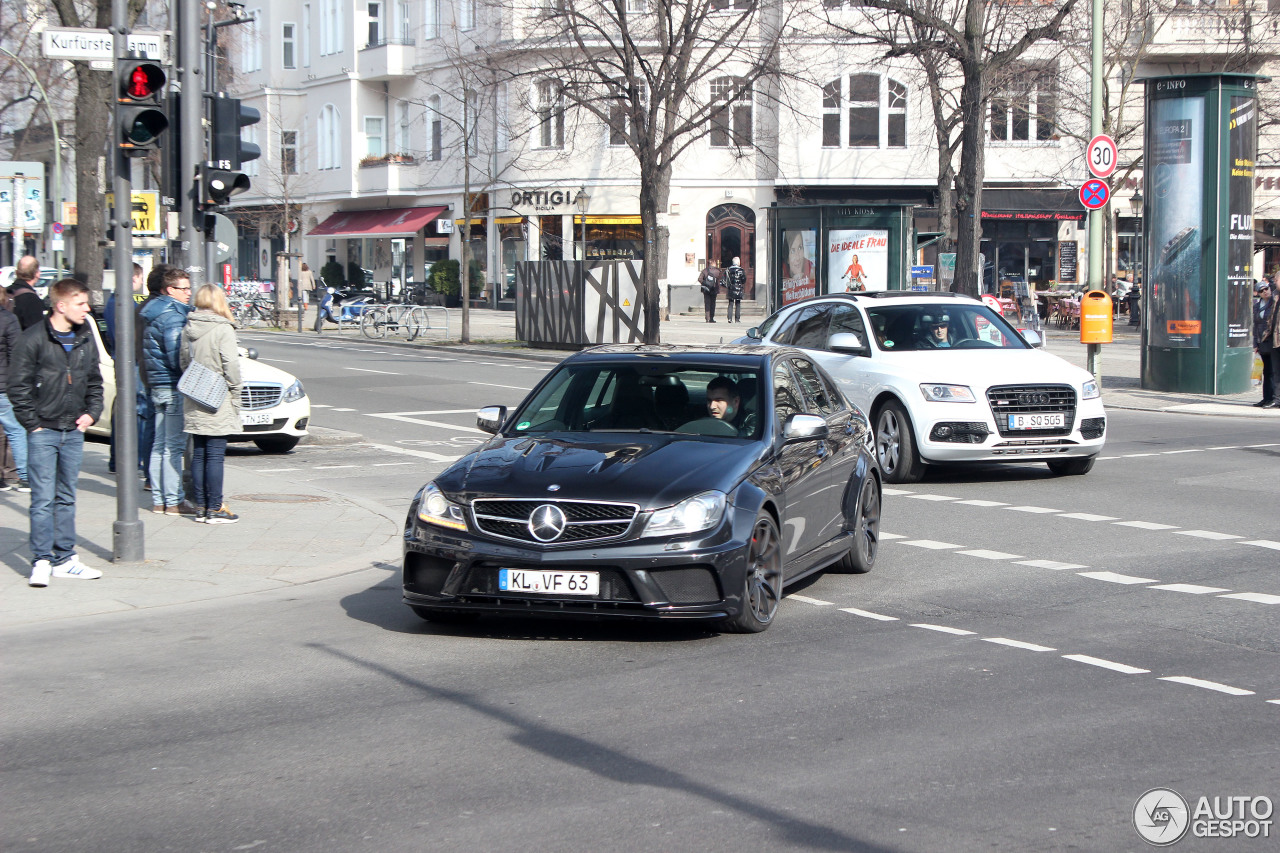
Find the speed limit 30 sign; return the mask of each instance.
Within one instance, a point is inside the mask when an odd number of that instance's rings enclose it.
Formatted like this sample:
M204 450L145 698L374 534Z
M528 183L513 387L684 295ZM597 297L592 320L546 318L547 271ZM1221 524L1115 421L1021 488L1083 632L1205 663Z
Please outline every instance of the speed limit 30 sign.
M1117 165L1118 152L1114 141L1109 135L1101 134L1091 138L1086 151L1088 168L1091 174L1099 178L1107 178L1113 173Z

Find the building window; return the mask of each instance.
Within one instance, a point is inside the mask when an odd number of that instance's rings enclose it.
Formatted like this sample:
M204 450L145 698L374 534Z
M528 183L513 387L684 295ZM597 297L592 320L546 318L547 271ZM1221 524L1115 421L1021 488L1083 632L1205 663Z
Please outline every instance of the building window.
M439 37L440 0L424 0L423 5L423 14L424 18L423 27L423 35L425 39L433 39Z
M317 152L319 169L340 169L341 155L340 115L332 104L326 104L321 108L317 124Z
M875 74L854 74L831 81L822 87L823 130L822 145L829 148L840 148L843 141L850 148L906 148L907 87L898 81ZM842 122L848 122L842 134Z
M1051 69L1028 69L1015 84L998 88L991 97L989 118L990 140L1000 142L1045 141L1052 140L1057 135L1056 124L1057 100L1055 75Z
M538 82L537 114L540 146L544 148L562 148L564 143L564 107L563 92L559 81L544 80Z
M383 4L380 2L369 2L367 5L368 31L367 46L377 46L384 43L382 32L382 14Z
M248 18L241 31L242 44L241 63L241 71L247 73L260 71L262 67L262 49L260 24L261 10L254 10L247 13Z
M714 11L750 11L753 5L754 0L711 0L711 9Z
M439 95L434 95L429 98L427 103L428 159L432 161L438 161L442 159L442 132L441 99Z
M396 107L396 120L395 153L404 154L409 154L412 148L410 130L409 102L399 101Z
M475 28L477 20L476 0L459 0L459 27L463 30L469 30Z
M609 146L626 146L632 129L630 118L631 111L636 108L643 113L647 108L647 87L643 82L637 83L634 97L625 78L616 78L614 88L615 104L610 107L608 123L609 133Z
M282 26L282 41L281 60L283 69L296 69L295 40L296 25L292 23L284 23Z
M298 135L296 130L281 130L280 151L281 172L285 175L294 175L298 173L298 161L297 156L298 152L297 139Z
M364 117L364 130L366 141L366 155L370 157L383 157L386 153L384 139L384 117Z
M626 12L629 14L646 14L649 10L649 5L648 0L626 0Z
M343 39L343 17L340 5L340 0L321 0L321 42L320 51L323 56L341 52Z
M710 143L712 147L749 147L752 143L753 111L751 90L742 88L743 82L741 78L723 77L711 81L711 97L714 105L711 118Z
M508 150L509 144L509 130L507 122L508 98L507 83L499 83L495 93L494 119L495 123L495 143L497 151L504 152Z
M412 44L409 8L409 0L395 0L393 24L394 28L393 37L401 44Z
M311 38L311 4L307 3L302 6L302 22L300 35L301 61L302 67L307 68L311 66L311 54L310 50Z
M474 90L466 90L464 98L464 105L465 115L464 119L466 130L466 153L475 155L479 150L481 114L481 100L480 93Z

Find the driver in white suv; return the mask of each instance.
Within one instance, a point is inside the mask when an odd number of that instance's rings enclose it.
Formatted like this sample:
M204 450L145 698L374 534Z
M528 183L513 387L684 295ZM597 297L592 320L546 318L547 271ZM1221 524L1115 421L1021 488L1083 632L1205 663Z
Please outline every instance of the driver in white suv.
M920 343L920 348L950 348L952 344L949 334L950 324L950 314L940 314L936 315L924 314L921 318L921 323L923 330Z

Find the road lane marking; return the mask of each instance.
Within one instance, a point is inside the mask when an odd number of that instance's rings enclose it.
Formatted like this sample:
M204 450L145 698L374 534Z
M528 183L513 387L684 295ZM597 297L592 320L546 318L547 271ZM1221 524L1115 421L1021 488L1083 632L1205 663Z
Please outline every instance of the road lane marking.
M528 392L530 386L517 386L475 381L469 381L468 384L471 384L490 387L519 390Z
M1171 677L1159 677L1160 680L1194 686L1236 696L1244 696L1255 695L1254 691L1244 690L1219 683L1185 676L1173 676Z
M1240 449L1242 446L1218 446L1207 448L1210 450L1227 450Z
M1082 654L1065 654L1063 658L1086 664L1111 670L1125 674L1147 674L1151 671L1119 663Z
M371 467L380 467L395 466L412 465L417 464L411 461L403 461L399 462L373 463Z
M953 501L957 500L955 497L935 494L911 494L909 498L930 501Z
M331 408L333 407L329 404L322 404L314 402L311 402L310 406L314 409L318 408L322 409Z
M1074 513L1062 513L1059 517L1093 522L1106 521L1114 521L1118 519L1115 517L1079 512Z
M880 621L899 621L898 617L894 617L862 610L855 608L840 608L841 611L862 617Z
M1228 589L1192 584L1175 583L1173 584L1165 584L1152 586L1151 588L1199 595L1204 594L1228 592Z
M1236 599L1266 604L1280 604L1280 595L1245 592L1246 593L1232 593L1218 596L1224 598Z
M1118 526L1124 526L1147 530L1170 530L1177 529L1179 526L1165 524L1141 521L1120 521L1113 523Z
M1049 560L1036 559L1034 560L1028 560L1018 561L1018 565L1025 565L1033 567L1053 570L1082 569L1089 567L1085 565Z
M827 601L793 593L786 596L786 598L817 606L832 606L833 602Z
M1252 448L1264 448L1271 447L1280 446L1280 444L1276 443L1266 443L1262 444L1249 445L1245 447Z
M1035 506L1007 506L1006 510L1040 514L1061 514L1061 510Z
M959 505L965 505L981 507L991 507L1008 506L1008 504L1004 502L976 499L972 499L970 500L964 500L956 502Z
M301 468L291 467L284 467L280 468L257 469L261 473L295 472L302 470Z
M379 444L371 444L367 446L386 452L407 455L439 462L452 462L462 457L460 455L454 456L447 456L426 451L414 450L395 446Z
M332 410L335 412L352 412L357 410L353 408L333 408Z
M1158 583L1158 579L1144 578L1119 574L1108 571L1091 571L1087 572L1077 572L1080 576L1109 582L1128 585L1143 584L1153 584Z
M1253 540L1242 543L1243 544L1251 545L1276 550L1280 550L1280 542L1269 540Z
M351 367L344 367L343 369L354 371L388 375L402 375L404 374L388 371Z
M956 553L991 560L999 560L1020 559L1021 555L1011 554L992 550L980 549L975 549L971 550L959 551Z
M1220 540L1240 539L1244 537L1236 535L1204 530L1178 530L1175 535L1184 535L1198 538L1222 541Z
M319 465L317 466L313 466L314 470L324 470L345 469L361 467L356 465Z
M879 535L881 542L885 541L898 540L907 538L905 535L885 532L881 531Z
M1204 452L1204 448L1195 448L1193 449L1187 449L1166 451L1162 452L1166 455L1187 453L1200 452Z
M1131 458L1148 457L1153 456L1158 454L1155 453L1135 453L1131 454L1124 454L1119 458Z
M911 491L902 489L884 487L886 488L882 488L882 494L894 496L899 495L906 495L915 494Z
M963 547L959 545L931 540L910 540L901 542L900 544L909 545L934 550L939 550L954 549Z
M935 625L924 623L915 623L910 626L948 634L960 636L966 636L975 635L976 632L945 626Z
M487 434L482 430L473 427L469 427L415 417L415 415L432 414L460 413L467 412L474 414L474 409L467 410L433 411L388 413L366 413L367 416L408 423L416 425L438 427L454 431L482 434Z
M993 637L991 638L982 638L983 641L1026 650L1040 652L1057 651L1053 648L1039 645L1000 637Z

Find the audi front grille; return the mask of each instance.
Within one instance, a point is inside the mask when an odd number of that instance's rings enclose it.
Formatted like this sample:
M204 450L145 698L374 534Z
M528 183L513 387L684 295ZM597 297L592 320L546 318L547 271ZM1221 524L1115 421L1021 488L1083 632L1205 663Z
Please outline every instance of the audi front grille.
M1076 391L1071 385L1021 385L1017 386L997 386L987 389L987 396L998 432L1003 437L1029 438L1067 436L1072 432L1076 407ZM1063 412L1065 425L1061 428L1015 430L1009 429L1009 415L1024 414L1042 414Z

